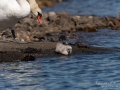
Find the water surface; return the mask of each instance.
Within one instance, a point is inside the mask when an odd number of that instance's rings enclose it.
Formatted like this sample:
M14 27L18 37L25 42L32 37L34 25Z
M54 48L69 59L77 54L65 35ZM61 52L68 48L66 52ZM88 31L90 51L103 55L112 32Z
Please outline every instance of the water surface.
M80 54L68 56L55 57L51 58L38 58L37 60L28 62L5 63L0 63L0 90L120 90L120 53L118 52L106 52L108 53L94 54ZM47 8L43 10L44 12L53 11L66 11L71 14L84 15L95 15L104 16L108 15L111 16L115 16L120 12L119 7L120 9L120 0L65 0L67 1L57 4L56 5L56 6L52 8ZM82 37L84 41L84 42L91 45L96 46L101 46L113 48L114 47L120 48L120 31L116 30L102 29L97 32L93 32L89 33L85 32L81 32L77 33L81 39Z
M120 53L118 52L104 52L106 53L94 54L80 54L68 56L55 57L51 58L38 58L37 60L28 62L4 63L0 63L0 90L120 90L120 69L119 71L120 65ZM119 43L120 36L120 32L119 30L115 31L113 30L103 29L96 32L89 33L85 32L78 33L81 39L81 37L84 39L85 43L95 46L101 46L108 47L113 48L111 47L116 47L120 48L120 41Z
M88 54L90 55L85 54L69 56L60 57L58 58L40 58L33 62L29 62L9 63L4 63L0 64L0 71L1 69L0 76L0 90L111 90L120 90L120 72L119 67L120 69L120 63L119 61L120 57L120 53L119 53L111 52L113 53L95 54ZM104 84L104 83L108 83L109 84ZM114 86L109 86L112 85ZM104 85L104 89L103 87Z
M120 0L66 0L66 1L55 5L54 7L49 8L45 8L44 11L46 12L51 11L60 12L65 11L71 14L84 15L91 15L106 16L111 16L115 17L116 15L120 13Z
M101 29L99 30L97 31L99 32L79 32L78 31L77 36L79 36L79 38L82 38L84 42L90 45L95 46L99 46L103 47L114 48L115 47L116 48L120 48L120 30L116 30L106 29Z

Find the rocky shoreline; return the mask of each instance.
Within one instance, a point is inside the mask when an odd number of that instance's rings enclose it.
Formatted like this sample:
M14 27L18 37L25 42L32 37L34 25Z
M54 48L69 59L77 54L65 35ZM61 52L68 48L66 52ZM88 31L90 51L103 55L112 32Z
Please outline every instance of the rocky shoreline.
M56 2L62 2L64 0L37 0L35 1L39 4L39 8L40 6L41 8L53 6Z
M27 61L33 61L37 58L48 57L59 57L63 56L63 55L56 53L55 54L55 50L56 42L35 42L27 44L18 44L10 42L8 43L0 43L0 62L12 62ZM93 54L108 53L114 51L120 52L120 49L111 48L97 47L90 46L82 44L78 44L80 45L71 45L73 49L73 51L71 55L65 56L68 57L72 55L79 54L86 54L86 53L90 54L95 53Z
M49 12L48 14L46 13L43 14L43 23L41 26L38 22L36 18L33 14L30 15L24 19L20 21L15 25L16 35L20 41L35 42L39 42L43 41L45 42L49 41L50 42L54 42L65 41L68 37L72 39L76 39L76 35L75 32L82 32L80 31L89 32L96 32L100 29L109 28L109 29L118 30L120 29L120 18L116 18L105 16L107 17L90 16L76 16L70 15L65 12L56 13L54 12ZM0 32L0 39L12 39L12 35L10 30L8 29ZM82 41L80 40L79 40L80 42Z
M15 26L16 35L20 41L26 41L29 43L25 44L20 44L12 42L5 42L7 43L0 42L0 62L7 62L20 61L24 61L35 60L36 58L45 57L52 57L61 56L60 54L56 54L54 51L55 49L56 43L61 42L65 44L67 44L72 45L73 49L73 53L71 54L90 53L97 53L113 51L120 51L119 49L106 48L102 47L95 47L85 44L83 40L76 35L76 32L82 32L80 31L91 32L97 32L99 29L108 28L115 30L119 30L120 28L120 16L119 14L116 18L114 17L107 17L109 16L104 17L92 16L87 16L69 15L68 13L64 12L57 13L53 12L48 12L50 13L43 13L43 23L41 26L38 22L36 18L33 14L30 14L29 16L22 20L18 22ZM7 39L12 41L12 35L10 30L8 29L6 30L0 31L0 40ZM54 0L52 1L56 1L58 0Z

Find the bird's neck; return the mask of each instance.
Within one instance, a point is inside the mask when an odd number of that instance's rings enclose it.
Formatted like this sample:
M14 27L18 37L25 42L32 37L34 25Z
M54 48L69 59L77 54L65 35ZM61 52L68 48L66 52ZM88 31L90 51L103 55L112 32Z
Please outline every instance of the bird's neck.
M29 3L32 10L33 8L38 7L38 3L37 5L36 0L27 0Z
M39 7L37 3L36 4L36 0L27 0L30 5L31 10L37 17L38 12L37 14L36 12Z

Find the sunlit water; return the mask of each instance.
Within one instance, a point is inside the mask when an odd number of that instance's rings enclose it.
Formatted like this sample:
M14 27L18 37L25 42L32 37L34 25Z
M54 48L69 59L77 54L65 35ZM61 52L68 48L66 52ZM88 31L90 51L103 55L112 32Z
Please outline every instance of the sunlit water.
M120 90L120 61L120 53L118 52L104 52L106 53L94 54L80 54L68 56L55 57L51 58L38 58L37 60L28 62L5 63L0 63L0 90ZM64 11L64 10L72 14L82 14L93 15L91 14L103 16L108 15L115 16L120 12L119 7L120 9L120 1L118 0L71 0L56 5L55 8L50 8L44 9L45 12L50 11ZM92 33L83 32L77 33L84 41L86 43L95 46L102 46L111 48L115 47L120 48L120 30L114 30L102 29L104 30L100 30L97 32L90 32Z
M78 31L77 36L79 36L79 38L83 38L83 41L88 44L90 45L97 46L105 47L114 48L120 48L120 30L115 30L105 29L102 29L98 30L98 32L87 32L89 33L85 32L79 32Z
M60 3L55 5L55 6L51 8L47 8L43 9L47 12L50 11L60 12L65 11L71 14L84 15L91 15L106 16L115 16L120 13L120 0L67 0L63 3Z
M120 57L120 53L114 52L110 53L96 54L81 54L77 55L52 58L40 58L33 62L28 62L8 63L1 63L0 66L0 71L1 69L0 76L0 90L111 90L120 90L120 69L119 71L120 64L120 60L119 62Z

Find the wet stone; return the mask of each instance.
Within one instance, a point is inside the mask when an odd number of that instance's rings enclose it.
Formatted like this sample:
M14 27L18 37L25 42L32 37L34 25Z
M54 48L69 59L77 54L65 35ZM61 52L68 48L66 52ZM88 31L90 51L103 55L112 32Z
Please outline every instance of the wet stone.
M38 37L39 41L45 41L46 39L46 37L39 37L39 39Z
M39 51L35 48L27 47L29 48L27 48L23 50L21 50L21 52L28 53L35 53Z
M34 61L36 58L33 56L31 55L27 55L25 56L20 60L23 61Z
M57 18L57 16L55 12L49 12L48 15L50 21L55 21Z
M65 35L61 35L59 38L59 41L62 41L67 39Z

